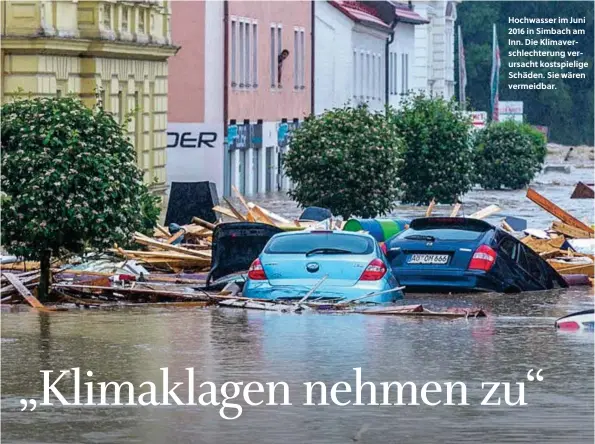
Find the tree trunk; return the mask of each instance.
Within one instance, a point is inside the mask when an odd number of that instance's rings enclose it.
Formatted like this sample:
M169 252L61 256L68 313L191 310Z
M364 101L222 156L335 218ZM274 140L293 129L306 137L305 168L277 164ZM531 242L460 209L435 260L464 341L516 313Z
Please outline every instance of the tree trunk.
M38 299L42 302L47 302L49 299L50 275L51 250L46 250L48 251L43 252L40 259L40 280L38 288Z

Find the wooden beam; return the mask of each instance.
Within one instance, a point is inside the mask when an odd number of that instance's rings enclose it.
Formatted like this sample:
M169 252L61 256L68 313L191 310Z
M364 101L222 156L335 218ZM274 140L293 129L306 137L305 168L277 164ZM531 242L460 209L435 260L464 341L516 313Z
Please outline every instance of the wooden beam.
M238 199L242 205L243 205L247 212L247 219L252 222L256 222L258 221L256 216L252 211L252 210L244 198L244 197L240 192L235 185L232 185L232 189L235 193Z
M594 238L593 234L588 232L564 223L562 222L554 221L552 224L552 229L568 237L581 239Z
M501 223L502 228L507 231L512 233L514 230L504 219Z
M469 218L482 219L483 219L497 213L501 211L501 209L496 205L491 205L489 206L484 208L476 212L469 216Z
M20 295L24 298L26 302L34 308L38 309L41 311L50 311L28 290L18 278L18 277L11 273L4 273L4 275L12 285L16 288Z
M454 207L450 215L450 217L456 217L459 211L460 211L461 205L460 203L457 203Z
M245 221L247 220L246 217L241 214L226 197L223 197L224 200L230 208L230 209L237 219L241 221Z
M163 243L152 239L144 239L136 236L134 240L138 243L145 245L150 246L169 251L172 251L202 258L210 259L210 254L206 254L205 252L193 250L168 244Z
M167 237L170 237L171 235L168 230L164 227L158 224L156 226L156 230L160 231L163 234Z
M595 230L574 217L570 214L534 190L530 188L527 191L527 197L546 211L567 224L585 231L591 234L595 233Z
M224 207L219 206L215 206L214 208L213 206L213 211L231 218L237 220L244 220L238 218L235 213L234 213L230 210Z
M425 214L425 217L430 217L436 204L435 201L435 199L433 198L428 207Z
M253 206L252 210L263 222L271 225L276 226L276 225L271 218L262 211L259 206Z
M193 217L192 220L193 223L200 226L208 229L212 231L216 228L216 225L197 217Z
M260 206L255 204L249 201L248 205L251 209L258 208L261 212L265 214L272 220L278 223L285 224L289 224L293 223L289 220Z

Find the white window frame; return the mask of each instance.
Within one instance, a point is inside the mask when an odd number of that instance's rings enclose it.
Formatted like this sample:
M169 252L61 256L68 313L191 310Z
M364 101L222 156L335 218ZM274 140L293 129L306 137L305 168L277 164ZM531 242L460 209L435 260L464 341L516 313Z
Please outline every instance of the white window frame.
M258 54L258 21L253 19L252 24L252 41L253 45L252 56L252 86L254 89L258 88Z
M239 17L230 17L230 79L232 88L237 89L254 89L258 87L258 22L252 19Z
M278 23L270 23L270 58L271 56L270 65L270 85L272 89L277 89L283 86L278 83L278 57L283 49L282 43L283 41L283 28L282 24Z
M353 60L353 72L352 77L353 75L352 84L352 95L355 101L356 99L357 101L358 93L358 79L359 81L358 74L358 54L357 50L354 49L352 54Z
M230 34L231 38L230 51L230 77L232 89L238 87L238 62L237 58L238 30L239 26L238 21L235 17L232 17L230 21Z
M293 64L294 70L293 68L294 88L295 90L299 89L300 85L300 74L299 59L300 61L299 52L299 41L300 37L299 35L300 31L298 27L294 27L294 47L293 52L294 50Z
M301 27L300 32L300 46L301 50L300 57L300 77L301 81L299 86L302 91L306 88L305 75L306 48L305 37L305 29Z

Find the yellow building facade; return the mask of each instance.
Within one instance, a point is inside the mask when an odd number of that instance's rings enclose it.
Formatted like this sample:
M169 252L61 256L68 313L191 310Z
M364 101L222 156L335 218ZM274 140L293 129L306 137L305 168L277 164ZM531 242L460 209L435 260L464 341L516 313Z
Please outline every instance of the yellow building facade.
M98 100L122 122L129 116L129 134L137 152L137 160L145 175L145 179L158 193L165 190L166 137L167 113L168 58L176 53L177 49L172 43L170 26L171 8L169 1L156 0L123 1L115 0L1 0L0 7L2 32L0 45L2 82L1 103L23 96L58 96L75 94L89 106L95 105Z

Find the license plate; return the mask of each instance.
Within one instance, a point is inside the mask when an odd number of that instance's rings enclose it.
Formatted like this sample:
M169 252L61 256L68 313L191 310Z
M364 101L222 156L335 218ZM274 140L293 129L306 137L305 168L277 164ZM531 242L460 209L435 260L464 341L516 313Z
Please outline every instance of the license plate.
M449 255L445 254L437 255L439 254L412 254L409 259L407 263L414 264L431 264L442 265L447 264L449 259Z

